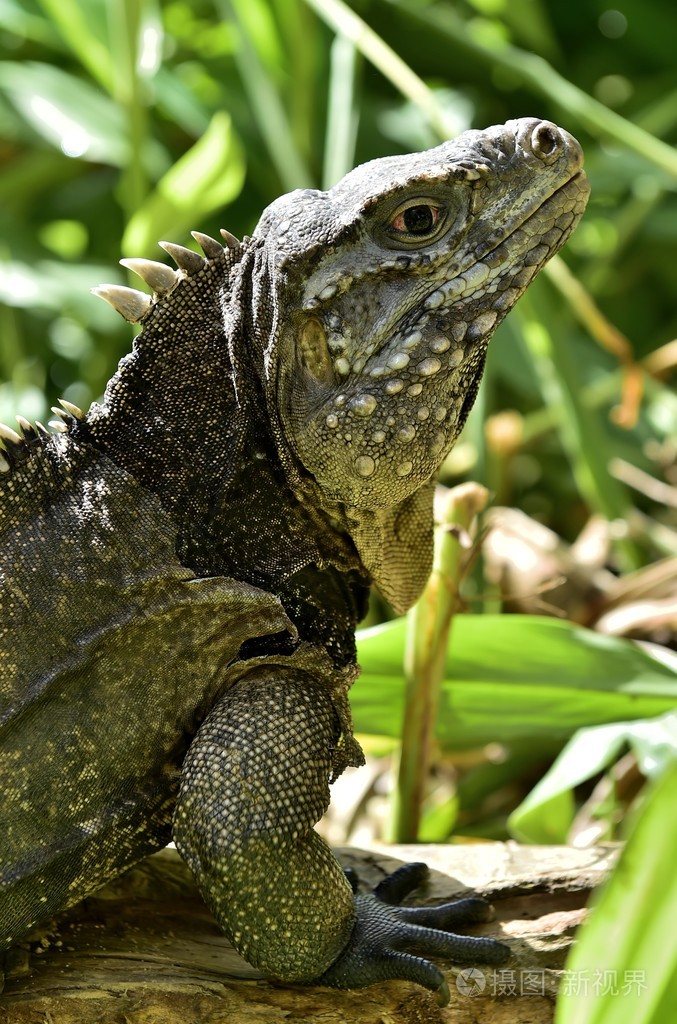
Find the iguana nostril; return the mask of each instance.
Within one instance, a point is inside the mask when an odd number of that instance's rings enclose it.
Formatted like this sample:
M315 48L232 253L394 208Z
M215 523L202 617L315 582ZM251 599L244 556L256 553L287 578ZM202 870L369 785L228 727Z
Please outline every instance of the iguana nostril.
M550 162L559 155L563 142L562 136L556 126L547 121L541 121L532 133L531 138L532 151L534 155L545 161Z

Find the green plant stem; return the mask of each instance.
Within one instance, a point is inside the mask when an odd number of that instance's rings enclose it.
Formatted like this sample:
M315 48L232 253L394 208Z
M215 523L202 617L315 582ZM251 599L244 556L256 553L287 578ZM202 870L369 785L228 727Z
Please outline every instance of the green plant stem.
M433 129L441 139L447 139L456 134L452 123L438 102L433 92L413 70L362 19L341 0L305 0L308 4L329 26L352 42L357 49L387 78L392 82L396 89L422 110Z
M330 76L323 170L323 188L328 189L343 177L354 165L358 118L358 111L355 94L355 83L358 54L353 43L343 35L337 34L332 44L330 54Z
M677 150L642 128L613 111L559 74L549 63L537 54L519 48L505 42L488 43L475 36L466 22L450 6L412 5L409 0L383 0L447 38L459 47L471 53L493 69L499 67L509 71L512 76L573 116L592 134L614 140L661 168L673 177L677 177ZM313 3L326 3L328 0L312 0Z
M138 69L138 51L143 5L136 0L125 0L121 3L109 0L108 11L115 78L114 83L114 97L126 112L130 156L118 189L119 198L127 223L142 204L148 191L148 181L143 162L143 156L148 136L147 108Z
M608 472L608 465L612 454L606 433L601 427L598 417L580 401L582 386L580 370L562 334L562 324L553 322L551 330L547 329L542 297L533 292L522 299L523 336L537 374L545 403L561 410L560 427L563 446L567 452L579 492L590 506L610 521L626 519L630 505L627 489ZM640 552L630 538L620 537L615 547L624 570L633 570L641 564Z
M391 840L399 842L415 842L417 838L433 749L435 722L451 627L454 616L460 609L459 587L464 565L464 539L475 515L485 507L488 500L488 491L479 484L465 483L446 493L436 532L433 570L423 595L408 615L405 666L406 687L401 749L391 819Z
M105 39L100 38L86 16L86 7L78 0L40 0L40 4L50 20L45 22L22 11L22 31L50 45L50 37L57 28L56 38L59 34L88 73L110 94L114 93L115 73L115 62Z
M217 8L225 19L232 22L237 28L239 43L234 54L244 89L255 117L257 126L265 143L270 159L286 191L304 187L308 188L314 186L313 176L294 140L292 127L276 86L260 58L248 31L248 26L241 14L241 4L236 0L218 0Z

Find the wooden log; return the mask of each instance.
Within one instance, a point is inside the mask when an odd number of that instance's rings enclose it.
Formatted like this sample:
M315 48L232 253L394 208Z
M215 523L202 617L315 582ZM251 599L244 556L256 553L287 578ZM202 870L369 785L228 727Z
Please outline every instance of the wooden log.
M513 948L513 957L502 969L445 967L452 997L450 1007L439 1008L432 994L408 982L390 982L350 993L324 988L282 987L264 979L237 955L219 930L197 892L190 873L174 850L168 849L140 863L115 882L41 929L8 956L6 985L0 1000L0 1023L7 1024L271 1024L278 1022L337 1024L480 1024L551 1024L557 981L590 892L608 873L616 852L610 846L581 851L564 847L525 847L510 842L459 846L418 846L336 851L344 865L353 867L368 887L405 861L425 860L431 868L430 878L413 903L432 904L474 892L491 900L497 912L494 922L472 928L472 934L498 936Z

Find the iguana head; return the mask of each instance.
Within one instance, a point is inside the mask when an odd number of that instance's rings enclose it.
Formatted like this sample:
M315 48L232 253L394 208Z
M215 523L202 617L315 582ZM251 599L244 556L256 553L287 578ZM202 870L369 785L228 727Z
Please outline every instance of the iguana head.
M428 152L373 161L354 170L329 191L299 190L279 199L266 209L253 235L239 243L225 231L226 246L198 232L194 233L205 254L162 242L180 270L144 260L123 261L152 287L156 298L116 285L96 290L128 319L142 322L144 329L107 389L103 406L93 405L81 430L175 508L204 565L204 530L238 548L238 528L249 539L255 565L271 563L270 549L282 551L280 539L240 521L243 497L278 510L282 502L300 503L324 539L321 551L309 542L309 554L285 533L283 565L338 562L339 547L351 561L355 550L370 576L397 611L404 611L418 596L429 574L432 558L432 478L456 438L475 399L490 335L542 266L563 244L583 212L588 192L579 143L552 123L527 117L482 131L471 131Z
M299 190L277 200L265 211L253 236L260 239L276 316L265 355L271 398L278 408L286 441L329 499L355 509L379 510L399 505L434 475L457 436L474 401L491 334L545 262L561 247L583 212L588 193L580 146L571 135L549 122L526 117L480 131L470 131L425 153L376 160L357 168L327 192Z

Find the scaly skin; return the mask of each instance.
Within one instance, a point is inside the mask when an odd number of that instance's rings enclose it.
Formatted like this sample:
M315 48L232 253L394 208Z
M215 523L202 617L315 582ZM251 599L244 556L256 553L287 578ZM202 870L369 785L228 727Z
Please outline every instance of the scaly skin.
M197 235L206 256L166 244L180 271L146 261L125 261L154 288L155 298L111 286L100 291L126 317L144 328L107 388L103 405L72 413L60 434L44 436L22 421L23 438L4 428L0 462L0 754L0 947L10 945L39 920L65 908L167 841L171 831L222 927L245 956L278 979L353 987L392 977L413 979L447 997L443 976L427 955L501 962L508 953L503 944L454 934L458 924L486 918L487 906L476 900L418 911L397 904L422 879L421 866L411 866L370 895L356 894L313 827L329 802L329 782L362 755L352 737L346 693L356 674L354 632L373 582L399 612L415 601L429 573L432 548L432 478L462 427L477 392L490 335L541 267L565 241L584 209L587 191L578 143L552 124L528 118L465 135L425 153L379 160L355 170L328 192L298 191L270 205L250 240L219 242Z

